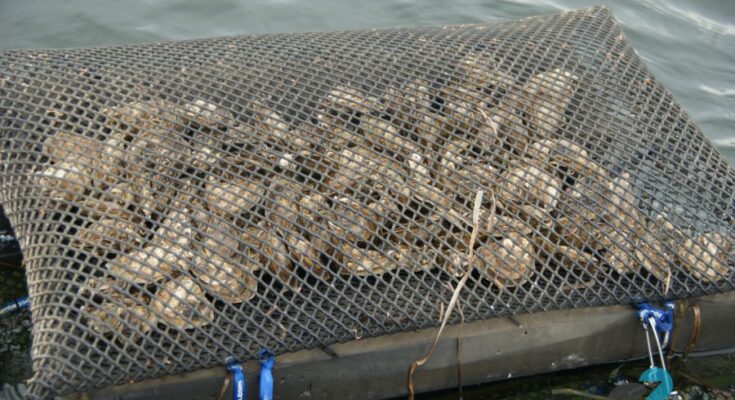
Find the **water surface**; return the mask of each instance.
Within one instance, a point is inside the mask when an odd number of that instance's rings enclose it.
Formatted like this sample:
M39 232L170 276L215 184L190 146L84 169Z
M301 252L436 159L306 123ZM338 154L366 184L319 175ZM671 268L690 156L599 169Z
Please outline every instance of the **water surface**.
M101 2L97 0L1 0L0 5L0 48L85 47L254 33L312 31L497 21L556 12L606 3L598 0L382 0L358 1L330 0L133 0ZM653 72L673 93L709 137L728 154L731 161L735 160L735 1L635 0L607 1L641 56Z

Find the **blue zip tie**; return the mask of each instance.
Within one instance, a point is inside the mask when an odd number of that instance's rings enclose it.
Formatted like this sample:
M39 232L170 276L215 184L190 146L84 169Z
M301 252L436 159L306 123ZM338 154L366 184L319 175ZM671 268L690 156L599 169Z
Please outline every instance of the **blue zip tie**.
M29 307L30 304L28 296L24 296L6 303L0 307L0 317L4 317L13 313Z
M275 361L274 356L270 351L264 348L261 348L258 355L261 366L259 385L259 400L273 400L273 380L272 369Z
M234 379L233 386L233 393L232 400L245 400L246 396L246 382L244 373L240 364L233 357L229 357L225 360L227 372L228 371L233 374Z
M644 325L644 326L648 324L648 318L654 318L656 330L665 335L670 334L673 328L674 313L675 305L673 302L665 302L663 310L654 307L646 303L641 303L636 305L637 310L636 314L639 319Z

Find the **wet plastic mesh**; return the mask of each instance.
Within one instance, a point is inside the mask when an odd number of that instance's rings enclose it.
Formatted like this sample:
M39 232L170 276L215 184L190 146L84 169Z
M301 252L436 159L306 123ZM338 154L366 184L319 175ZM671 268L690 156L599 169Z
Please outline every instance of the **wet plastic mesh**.
M322 33L262 35L82 50L14 51L0 53L0 117L2 164L0 199L20 240L32 302L34 375L30 391L41 397L218 365L228 355L247 360L262 346L279 353L436 325L459 275L471 266L471 278L461 297L466 320L557 309L686 297L733 289L732 251L733 170L641 62L607 9L596 8L502 24ZM476 262L466 264L473 203L479 190L484 191Z

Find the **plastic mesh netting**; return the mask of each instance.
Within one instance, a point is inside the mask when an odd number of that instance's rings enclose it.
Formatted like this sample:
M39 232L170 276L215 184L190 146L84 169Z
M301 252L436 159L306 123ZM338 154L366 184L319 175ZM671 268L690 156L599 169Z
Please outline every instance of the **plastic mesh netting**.
M437 325L442 308L462 272L471 269L471 278L461 297L466 320L555 309L686 297L733 289L732 251L733 170L641 62L607 9L596 8L502 24L322 33L262 35L96 49L0 52L0 117L2 164L0 197L20 241L32 303L34 375L30 389L37 397L70 392L218 365L229 355L245 361L264 346L277 353ZM480 190L483 198L475 262L466 265L473 203Z

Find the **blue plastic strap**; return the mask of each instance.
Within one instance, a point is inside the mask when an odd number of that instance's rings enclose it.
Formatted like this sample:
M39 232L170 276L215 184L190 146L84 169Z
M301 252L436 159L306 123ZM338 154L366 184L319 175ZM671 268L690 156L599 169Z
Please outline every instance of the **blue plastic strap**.
M666 302L663 310L654 307L646 303L641 303L636 305L637 311L637 316L644 325L647 326L649 318L653 318L655 322L655 326L657 331L663 334L667 334L671 332L673 328L674 312L675 305L671 302Z
M28 296L23 297L19 298L6 303L0 306L0 316L5 316L17 311L28 308L30 304Z
M246 385L245 376L243 372L242 367L237 361L232 360L227 363L226 367L229 372L233 374L234 381L233 384L233 400L245 400L246 392Z
M273 400L273 379L272 370L274 363L274 355L268 350L263 348L258 353L259 360L261 365L259 392L259 400Z

